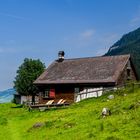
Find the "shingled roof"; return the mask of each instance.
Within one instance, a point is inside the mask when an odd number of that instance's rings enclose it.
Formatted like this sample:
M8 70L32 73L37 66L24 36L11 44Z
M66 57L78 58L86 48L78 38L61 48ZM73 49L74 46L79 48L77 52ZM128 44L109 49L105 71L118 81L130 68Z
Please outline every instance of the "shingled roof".
M130 58L130 55L120 55L119 56L115 56L95 57L82 58L70 59L65 59L65 60L61 62L55 61L40 75L34 83L35 84L67 84L86 83L95 83L93 84L100 83L116 83L118 78L122 72L127 63Z

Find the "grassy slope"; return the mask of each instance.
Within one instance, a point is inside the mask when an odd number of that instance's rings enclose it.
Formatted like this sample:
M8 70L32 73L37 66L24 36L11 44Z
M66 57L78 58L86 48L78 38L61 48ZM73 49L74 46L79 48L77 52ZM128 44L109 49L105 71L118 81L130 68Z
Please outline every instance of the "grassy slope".
M28 110L24 108L11 108L11 106L16 106L13 104L0 104L0 140L33 140L31 139L38 140L57 140L61 139L68 140L83 140L87 139L102 140L139 140L140 136L139 131L140 133L140 107L135 108L134 106L140 101L140 89L134 93L130 93L126 96L122 96L123 93L119 92L115 93L115 99L107 101L107 94L97 99L93 98L82 101L73 105L66 109L60 109L43 112L36 111L28 112ZM112 115L104 119L100 118L100 114L103 107L107 107L111 108ZM33 128L33 125L38 122L45 122L45 125L39 128Z

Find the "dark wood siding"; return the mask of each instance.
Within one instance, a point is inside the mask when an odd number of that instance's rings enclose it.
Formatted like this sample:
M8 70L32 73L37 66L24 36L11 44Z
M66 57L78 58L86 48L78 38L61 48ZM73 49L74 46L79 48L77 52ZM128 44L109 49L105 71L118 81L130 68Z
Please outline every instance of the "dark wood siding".
M70 103L74 102L74 86L72 85L67 85L63 84L65 85L60 85L55 87L56 93L56 98L57 100L62 99L68 100L66 101Z
M132 81L136 81L137 80L135 71L133 66L131 62L130 64L130 76L128 76L127 69L128 65L126 65L124 69L123 70L123 71L120 76L117 82L118 87L119 86L123 86L127 81L131 80ZM129 59L129 61L130 61L130 60ZM128 61L128 63L129 63L129 62Z
M46 102L52 99L57 103L60 99L64 99L67 101L65 102L72 103L74 102L74 86L72 85L67 85L63 84L65 85L58 85L52 86L52 84L49 88L48 86L46 87L45 85L39 89L41 90L39 94L40 94L39 103L41 104L48 103ZM55 89L55 98L44 98L43 95L45 89L50 89L48 88L53 89L51 88Z

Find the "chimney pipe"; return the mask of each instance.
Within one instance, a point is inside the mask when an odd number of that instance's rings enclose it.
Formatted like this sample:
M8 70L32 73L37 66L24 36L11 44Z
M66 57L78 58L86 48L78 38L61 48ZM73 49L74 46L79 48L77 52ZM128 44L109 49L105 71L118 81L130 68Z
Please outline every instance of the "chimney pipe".
M64 58L65 52L63 51L59 51L58 56L58 61L61 62L65 59Z

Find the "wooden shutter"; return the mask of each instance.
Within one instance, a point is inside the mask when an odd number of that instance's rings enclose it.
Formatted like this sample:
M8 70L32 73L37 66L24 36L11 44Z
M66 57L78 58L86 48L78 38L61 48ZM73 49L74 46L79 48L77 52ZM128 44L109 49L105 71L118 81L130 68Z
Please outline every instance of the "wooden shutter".
M55 98L55 89L50 89L49 97L51 98Z

